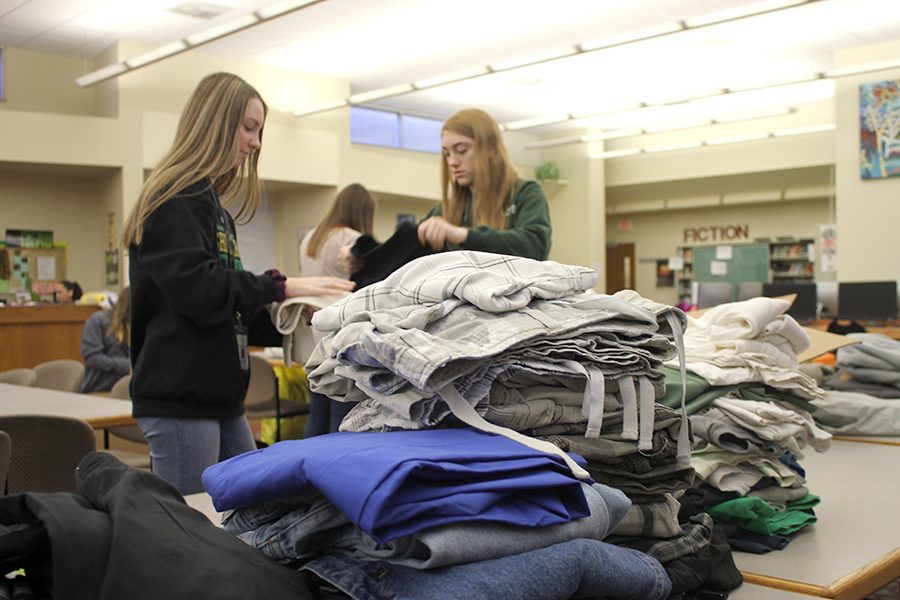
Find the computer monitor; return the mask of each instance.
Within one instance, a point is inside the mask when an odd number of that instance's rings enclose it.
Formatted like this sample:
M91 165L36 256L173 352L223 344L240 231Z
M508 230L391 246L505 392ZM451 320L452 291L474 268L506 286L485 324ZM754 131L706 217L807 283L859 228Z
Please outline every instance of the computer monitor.
M897 316L897 281L878 281L876 282L839 282L838 287L838 316L843 319L850 319L860 321L893 321Z
M707 308L734 301L733 300L734 284L727 282L697 282L697 308Z
M775 297L796 294L796 298L787 313L799 322L810 322L815 320L817 316L817 307L816 284L808 282L799 283L777 282L763 284L762 296L769 297Z
M762 296L762 289L763 285L762 282L738 282L738 301L742 301Z
M816 283L817 291L817 297L820 309L820 313L819 318L835 319L838 315L838 283L835 281L819 281Z

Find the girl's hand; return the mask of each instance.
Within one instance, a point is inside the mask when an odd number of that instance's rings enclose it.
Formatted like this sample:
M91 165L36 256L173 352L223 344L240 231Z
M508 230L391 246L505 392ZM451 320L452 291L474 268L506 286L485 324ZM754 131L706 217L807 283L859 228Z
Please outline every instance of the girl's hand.
M447 244L460 244L464 243L468 235L468 228L457 226L451 224L442 217L438 216L433 216L419 224L417 231L419 242L423 245L429 246L435 251L440 251L444 250Z
M314 276L310 277L290 277L286 279L285 286L285 291L286 297L290 297L310 295L325 295L340 294L352 291L355 286L354 282L330 276Z

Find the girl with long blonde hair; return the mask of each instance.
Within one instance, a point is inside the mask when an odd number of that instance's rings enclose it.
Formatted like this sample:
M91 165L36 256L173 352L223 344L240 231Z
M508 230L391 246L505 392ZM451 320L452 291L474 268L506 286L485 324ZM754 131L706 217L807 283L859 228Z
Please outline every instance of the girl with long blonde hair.
M249 377L248 345L279 345L280 339L263 307L291 296L341 293L354 287L351 282L333 277L286 278L274 269L260 275L244 271L238 249L234 219L223 205L229 204L240 221L251 219L262 198L257 167L267 109L259 93L240 77L229 73L214 73L202 79L188 100L177 127L174 142L147 179L135 206L125 220L122 239L129 255L131 295L131 347L133 412L150 445L154 472L185 494L203 491L201 472L213 463L256 448L243 405Z

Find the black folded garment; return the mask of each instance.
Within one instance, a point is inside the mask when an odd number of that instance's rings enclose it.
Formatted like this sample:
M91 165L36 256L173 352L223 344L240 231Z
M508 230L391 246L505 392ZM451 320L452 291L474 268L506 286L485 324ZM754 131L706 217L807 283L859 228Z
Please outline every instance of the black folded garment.
M352 254L364 262L362 268L351 275L351 280L355 282L357 290L382 280L404 265L413 260L433 253L430 247L421 245L418 239L417 232L418 224L413 222L405 221L398 225L393 235L383 243L379 243L370 235L361 235L351 249Z

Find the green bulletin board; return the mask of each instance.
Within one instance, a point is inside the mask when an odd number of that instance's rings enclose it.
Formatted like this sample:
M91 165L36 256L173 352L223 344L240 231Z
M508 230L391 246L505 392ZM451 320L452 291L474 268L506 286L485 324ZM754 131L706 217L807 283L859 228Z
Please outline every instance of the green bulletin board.
M750 282L760 282L765 283L769 281L769 244L742 244L730 246L731 258L722 258L722 251L718 250L719 246L693 246L693 254L694 280L698 282L729 282L733 283ZM724 268L724 274L714 273Z

